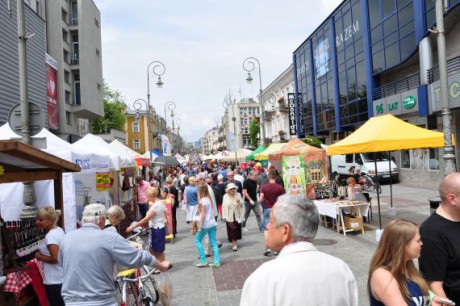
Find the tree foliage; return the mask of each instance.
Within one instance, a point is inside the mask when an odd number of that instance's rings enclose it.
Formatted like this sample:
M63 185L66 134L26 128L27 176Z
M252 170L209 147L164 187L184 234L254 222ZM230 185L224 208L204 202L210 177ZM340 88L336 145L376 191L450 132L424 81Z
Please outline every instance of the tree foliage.
M95 119L93 123L92 133L97 134L105 134L109 133L113 129L124 131L125 118L124 113L127 107L123 97L119 91L111 89L108 84L104 80L103 90L104 118Z
M251 122L250 129L249 128L250 135L250 139L251 145L253 148L257 148L259 139L258 134L260 130L260 126L259 119L258 117L254 117Z
M321 148L321 144L322 144L321 140L313 136L306 136L305 138L301 139L303 142L309 145L314 147Z

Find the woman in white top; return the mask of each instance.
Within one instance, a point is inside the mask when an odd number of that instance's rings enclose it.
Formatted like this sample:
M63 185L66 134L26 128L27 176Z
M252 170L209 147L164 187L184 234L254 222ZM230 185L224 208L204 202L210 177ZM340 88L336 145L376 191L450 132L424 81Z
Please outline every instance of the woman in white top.
M197 265L197 267L203 267L207 266L206 255L202 244L202 240L207 233L210 243L213 248L214 256L214 262L208 265L213 267L220 267L220 260L218 246L216 239L217 221L216 223L215 213L210 194L208 188L207 184L203 184L198 187L198 210L200 218L200 225L197 234L195 238L195 243L199 253L200 257L200 261Z
M151 187L146 191L146 195L149 201L149 209L146 215L146 217L139 221L134 223L126 229L127 233L131 233L135 227L141 226L148 223L150 230L149 241L150 253L154 256L161 261L165 260L164 249L165 251L165 238L166 234L165 221L165 212L166 208L162 200L158 198L159 192L157 188Z
M56 211L52 206L45 206L37 212L36 226L47 234L35 255L36 259L43 262L44 277L43 281L50 306L63 306L65 305L61 295L61 290L63 279L63 270L58 261L58 257L60 245L64 238L65 234L63 230L56 225L60 215L60 211Z

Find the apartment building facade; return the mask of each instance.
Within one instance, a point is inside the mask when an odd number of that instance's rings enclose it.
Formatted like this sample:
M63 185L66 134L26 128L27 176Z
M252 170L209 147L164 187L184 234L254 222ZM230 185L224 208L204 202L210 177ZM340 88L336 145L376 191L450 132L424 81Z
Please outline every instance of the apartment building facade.
M53 131L68 142L73 142L85 134L91 132L91 121L104 116L103 97L102 51L101 44L101 17L98 9L92 0L57 0L47 2L46 8L47 24L46 28L47 38L47 52L57 63L57 73L56 78L58 91L57 98L58 111L57 118L58 123Z

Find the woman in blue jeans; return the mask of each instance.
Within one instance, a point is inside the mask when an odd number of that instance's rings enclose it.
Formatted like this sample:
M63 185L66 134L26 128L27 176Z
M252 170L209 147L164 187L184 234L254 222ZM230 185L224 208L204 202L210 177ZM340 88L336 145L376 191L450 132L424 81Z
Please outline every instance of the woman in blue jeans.
M197 265L199 268L208 266L205 253L202 244L202 240L207 233L214 253L214 262L208 265L212 267L220 267L220 260L218 246L216 239L217 221L216 223L215 214L208 188L206 184L203 184L198 187L198 211L200 218L200 225L197 234L195 238L195 243L199 253L200 257L200 261Z

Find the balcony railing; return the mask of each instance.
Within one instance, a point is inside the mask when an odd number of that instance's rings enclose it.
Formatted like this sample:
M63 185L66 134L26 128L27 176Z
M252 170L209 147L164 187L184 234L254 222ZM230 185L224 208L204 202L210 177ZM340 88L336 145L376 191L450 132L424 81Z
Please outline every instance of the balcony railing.
M446 62L447 66L447 71L448 75L456 72L460 72L460 56L450 59ZM427 71L428 79L429 83L432 83L440 79L439 70L439 66L437 65Z
M419 73L414 74L404 78L396 81L374 89L373 92L373 100L377 100L386 97L402 92L416 88L420 85L420 80Z

